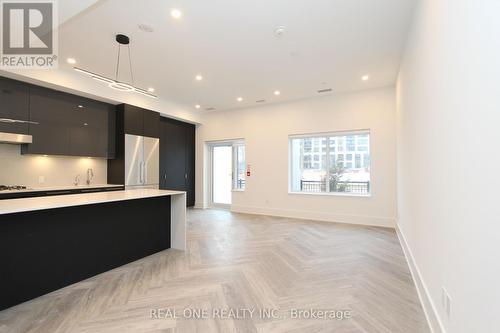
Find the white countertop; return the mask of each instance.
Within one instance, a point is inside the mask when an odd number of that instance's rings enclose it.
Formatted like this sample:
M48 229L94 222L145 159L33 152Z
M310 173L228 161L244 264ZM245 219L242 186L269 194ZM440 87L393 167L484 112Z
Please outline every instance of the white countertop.
M0 195L1 194L22 193L33 192L54 191L65 190L81 190L99 188L123 187L125 185L107 184L95 184L87 185L81 184L83 185L74 186L68 185L70 186L55 186L49 187L29 188L21 190L6 190L0 191Z
M127 190L108 192L85 193L79 194L62 195L27 198L12 199L0 200L0 215L7 214L57 208L94 204L137 199L185 194L187 192L179 191L162 190L152 189L134 189L132 190Z

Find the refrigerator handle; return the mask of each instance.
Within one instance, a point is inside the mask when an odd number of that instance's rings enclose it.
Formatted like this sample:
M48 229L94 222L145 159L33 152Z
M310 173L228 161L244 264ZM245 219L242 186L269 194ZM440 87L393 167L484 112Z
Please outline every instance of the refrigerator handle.
M143 166L142 162L139 162L139 182L140 184L144 184L143 179Z

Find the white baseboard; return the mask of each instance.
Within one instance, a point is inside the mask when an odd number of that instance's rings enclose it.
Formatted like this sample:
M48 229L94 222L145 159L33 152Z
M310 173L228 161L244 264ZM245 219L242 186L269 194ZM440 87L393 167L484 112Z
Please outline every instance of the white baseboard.
M353 224L375 226L391 228L395 228L395 218L380 217L342 214L334 214L327 212L308 211L304 210L280 209L265 207L259 207L239 205L233 205L230 206L232 212L283 217L303 219L331 222Z
M405 256L408 263L413 280L416 286L417 292L430 329L432 333L446 333L441 320L425 283L408 244L405 236L398 223L396 227L397 234Z
M198 209L206 209L208 208L206 204L202 202L203 203L195 202L195 206L194 204L193 208Z

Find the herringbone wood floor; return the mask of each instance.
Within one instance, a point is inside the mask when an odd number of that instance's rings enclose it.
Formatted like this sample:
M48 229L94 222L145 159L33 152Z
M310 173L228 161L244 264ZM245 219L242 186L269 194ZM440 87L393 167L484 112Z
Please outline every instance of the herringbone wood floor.
M167 250L9 309L0 312L0 332L121 332L394 332L428 332L415 288L395 232L387 229L238 214L220 210L190 210L188 214L188 252ZM281 317L276 319L259 318L256 311L253 318L239 319L182 319L184 308L193 309L279 309ZM351 310L351 319L291 319L289 309ZM151 309L177 309L178 318L151 319Z

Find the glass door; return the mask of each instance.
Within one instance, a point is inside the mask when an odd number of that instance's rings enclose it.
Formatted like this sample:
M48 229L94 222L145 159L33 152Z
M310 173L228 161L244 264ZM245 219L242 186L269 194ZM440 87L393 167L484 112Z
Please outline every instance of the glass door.
M219 146L214 146L213 149L212 159L213 163L212 168L212 192L213 204L230 205L231 203L232 179L232 168L233 164L232 159L233 152L232 145L223 145Z

